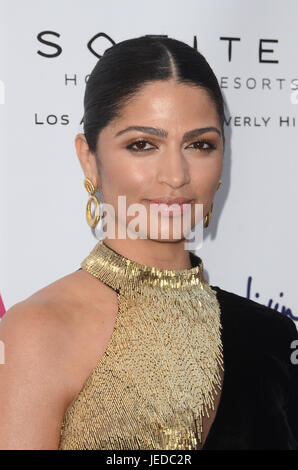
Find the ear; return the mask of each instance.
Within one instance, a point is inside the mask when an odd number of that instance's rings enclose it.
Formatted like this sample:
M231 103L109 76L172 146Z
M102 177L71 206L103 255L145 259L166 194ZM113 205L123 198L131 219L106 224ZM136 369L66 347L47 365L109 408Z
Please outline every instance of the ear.
M85 134L79 133L75 138L75 142L76 152L78 157L85 176L86 177L90 178L95 187L98 188L100 184L97 166L96 161L96 156L90 149L86 139Z

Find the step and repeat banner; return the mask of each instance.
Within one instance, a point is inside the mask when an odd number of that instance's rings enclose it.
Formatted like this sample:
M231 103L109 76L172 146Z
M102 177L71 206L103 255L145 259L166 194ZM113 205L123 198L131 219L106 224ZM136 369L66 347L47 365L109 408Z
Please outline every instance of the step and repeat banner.
M204 232L204 243L197 253L202 258L209 283L267 305L289 316L298 323L297 271L298 133L298 69L297 38L298 1L216 0L152 1L38 0L1 0L0 5L0 39L1 211L1 240L0 317L11 306L58 279L78 269L97 241L86 222L85 213L88 195L83 185L84 176L75 152L74 137L82 128L84 88L89 74L106 49L117 42L146 34L162 34L185 42L203 53L216 74L227 104L225 130L227 143L223 162L222 185L215 195L212 223Z

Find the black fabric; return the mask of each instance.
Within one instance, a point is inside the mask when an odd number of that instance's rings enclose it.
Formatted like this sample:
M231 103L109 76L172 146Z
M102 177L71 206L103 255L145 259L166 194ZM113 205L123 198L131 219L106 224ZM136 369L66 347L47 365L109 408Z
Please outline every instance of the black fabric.
M221 310L222 338L225 374L219 403L216 415L202 450L228 450L279 449L298 450L298 365L291 361L291 354L298 349L298 333L294 321L283 314L249 299L222 289L217 286L210 286L216 291ZM196 255L189 251L192 266L198 265L202 260Z
M268 307L233 293L221 289L217 286L210 286L216 291L221 311L223 352L225 373L220 400L216 415L202 450L227 450L279 449L298 450L298 364L294 364L291 360L291 355L295 349L291 348L293 340L298 340L298 333L294 322L288 317Z

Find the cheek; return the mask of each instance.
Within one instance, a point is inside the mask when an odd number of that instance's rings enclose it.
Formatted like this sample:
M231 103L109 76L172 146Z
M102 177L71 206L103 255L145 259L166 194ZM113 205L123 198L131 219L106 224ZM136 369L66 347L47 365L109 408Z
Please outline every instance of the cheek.
M104 187L105 189L105 193L111 197L116 194L119 195L131 195L135 197L143 194L144 190L149 187L152 187L154 176L154 171L151 165L146 167L141 162L137 162L136 159L132 159L122 158L120 154L119 158L115 158L107 159L101 173Z
M212 199L213 195L216 190L217 185L221 175L222 165L220 159L211 159L203 161L198 165L192 169L191 179L193 183L193 187L197 188L196 191L199 197L205 200Z

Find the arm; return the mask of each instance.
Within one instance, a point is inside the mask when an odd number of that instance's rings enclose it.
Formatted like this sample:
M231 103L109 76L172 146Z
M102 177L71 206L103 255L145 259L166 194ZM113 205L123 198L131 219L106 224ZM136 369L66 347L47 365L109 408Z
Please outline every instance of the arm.
M16 304L7 311L0 323L0 339L4 345L5 363L0 365L0 449L10 450L25 449L57 449L59 444L61 424L67 401L65 395L65 380L62 368L65 356L65 342L63 338L64 330L59 319L52 314L44 304L23 301Z

